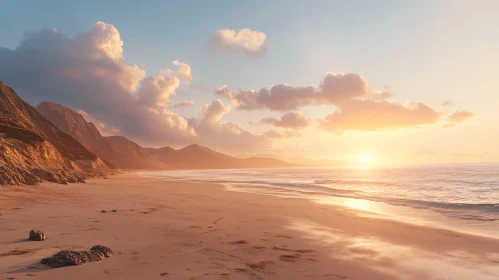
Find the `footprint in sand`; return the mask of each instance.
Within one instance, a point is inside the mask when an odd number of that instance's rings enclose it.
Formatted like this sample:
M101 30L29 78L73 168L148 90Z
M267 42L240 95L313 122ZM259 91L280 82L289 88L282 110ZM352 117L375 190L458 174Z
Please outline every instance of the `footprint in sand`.
M236 268L234 271L238 273L244 274L250 277L250 279L255 279L261 280L265 279L256 273L248 269L244 268Z
M281 247L274 246L272 249L274 250L285 251L301 253L305 254L308 253L312 253L316 251L309 249L299 249L295 250Z
M291 236L283 235L275 235L275 237L280 238L284 238L291 239L292 237Z
M202 226L197 225L193 225L188 228L202 228Z
M219 217L221 218L217 218L217 219L213 221L213 224L216 224L223 219L225 218L223 217Z
M286 250L292 252L297 252L299 253L291 254L284 254L280 256L280 260L284 262L288 262L303 261L315 262L318 260L311 258L303 258L302 255L303 254L314 252L313 250L308 250L304 249L306 250Z
M308 253L312 253L316 251L309 249L301 249L299 250L293 250L296 252L301 253L305 253L303 254Z
M326 278L341 279L341 280L348 279L348 276L341 275L337 274L326 274L321 278Z
M263 270L268 266L275 263L272 261L259 261L261 262L247 264L247 265L250 269L257 270Z
M245 240L240 240L232 242L229 244L237 245L241 245L248 244L249 242Z
M280 260L286 262L295 262L295 261L300 259L301 257L301 255L297 254L289 255L285 254L280 256Z
M175 247L186 248L191 248L201 246L198 244L196 244L181 242L174 244Z

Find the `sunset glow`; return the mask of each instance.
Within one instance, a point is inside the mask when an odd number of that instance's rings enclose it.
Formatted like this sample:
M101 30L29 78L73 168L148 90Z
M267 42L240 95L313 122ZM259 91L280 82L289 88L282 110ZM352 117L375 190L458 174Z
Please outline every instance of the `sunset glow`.
M364 153L360 153L354 156L353 161L356 165L363 166L369 166L374 164L375 163L375 159L372 153L366 152L362 152Z
M220 0L109 0L105 1L29 0L0 0L0 44L0 279L70 279L74 280L167 279L234 280L238 279L293 280L316 279L422 280L499 280L499 20L499 0L462 1L456 0L409 1L393 0L288 0L282 1Z
M101 11L102 17L86 17L74 25L70 17L41 23L29 16L21 27L10 24L11 31L2 33L0 51L0 78L33 105L48 99L78 111L104 135L121 135L143 146L180 148L194 143L233 155L270 155L284 159L317 160L331 165L346 164L366 165L459 162L491 162L499 160L497 114L499 81L493 74L499 72L498 39L492 35L499 27L495 12L499 2L484 0L494 7L487 8L464 1L437 1L427 4L416 1L375 4L366 0L360 4L325 1L322 8L306 2L294 2L288 6L272 2L266 10L264 18L272 17L273 21L260 21L259 9L243 9L241 4L232 3L241 14L230 13L228 18L212 17L205 11L222 12L217 5L203 3L190 10L190 15L176 13L166 16L158 12L178 7L181 11L186 4L155 1L147 11L154 14L135 15L135 11L143 10L138 2L88 9ZM126 15L147 19L139 24L130 24ZM347 15L356 10L365 24ZM46 5L31 3L33 10L45 9ZM174 28L181 22L188 22L184 29ZM122 12L124 17L104 16ZM15 9L15 0L5 8ZM382 160L366 153L382 155ZM38 73L44 73L44 79L39 79ZM365 17L364 10L374 17ZM397 17L385 18L395 12ZM466 43L457 43L465 37ZM208 24L196 24L200 20Z

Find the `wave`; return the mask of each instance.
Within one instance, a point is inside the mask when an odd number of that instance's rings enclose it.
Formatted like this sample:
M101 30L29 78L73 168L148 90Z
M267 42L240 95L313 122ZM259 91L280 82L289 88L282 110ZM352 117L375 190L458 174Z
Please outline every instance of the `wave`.
M333 179L335 180L327 179L320 179L318 180L314 180L314 184L333 184L344 185L371 185L388 186L392 186L396 185L396 183L392 181L387 181L367 180L363 180Z
M499 177L491 174L498 174L499 165L493 169L473 168L462 166L455 166L451 168L426 168L384 169L359 172L354 169L305 169L261 170L254 169L242 170L220 170L214 171L150 172L142 175L175 179L212 182L231 185L240 189L244 188L251 192L264 192L268 194L285 195L308 198L323 196L358 199L363 199L380 203L422 209L430 209L452 217L467 220L493 221L499 219Z
M328 196L355 199L361 199L398 206L409 207L419 209L430 209L438 212L453 218L465 220L488 221L494 221L499 220L499 204L495 203L462 203L446 202L423 200L373 196L361 191L337 189L311 184L302 184L270 183L266 181L258 181L258 184L246 182L230 182L231 185L237 188L250 188L254 191L278 195L291 195L295 197L316 196Z

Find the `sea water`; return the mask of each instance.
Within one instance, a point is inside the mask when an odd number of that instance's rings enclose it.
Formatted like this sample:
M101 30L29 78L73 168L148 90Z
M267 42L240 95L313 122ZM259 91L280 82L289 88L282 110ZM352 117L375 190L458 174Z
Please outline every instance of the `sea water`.
M352 208L365 215L376 215L384 218L448 229L499 238L499 163L476 163L474 164L451 164L408 166L374 167L331 167L309 168L255 169L195 170L140 172L141 176L208 181L222 183L230 190L235 191L253 192L270 195L308 199L320 203Z

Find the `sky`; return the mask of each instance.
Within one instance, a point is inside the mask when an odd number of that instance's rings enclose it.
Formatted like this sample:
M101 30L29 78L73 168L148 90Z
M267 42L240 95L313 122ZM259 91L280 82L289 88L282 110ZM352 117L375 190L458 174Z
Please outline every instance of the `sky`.
M234 155L271 154L288 158L298 157L344 161L367 160L382 164L499 161L499 97L499 34L498 1L395 1L159 1L18 1L4 0L2 6L5 12L0 19L0 78L32 105L47 100L67 106L81 113L88 120L94 122L104 135L124 135L144 146L159 147L169 145L178 148L195 142Z

